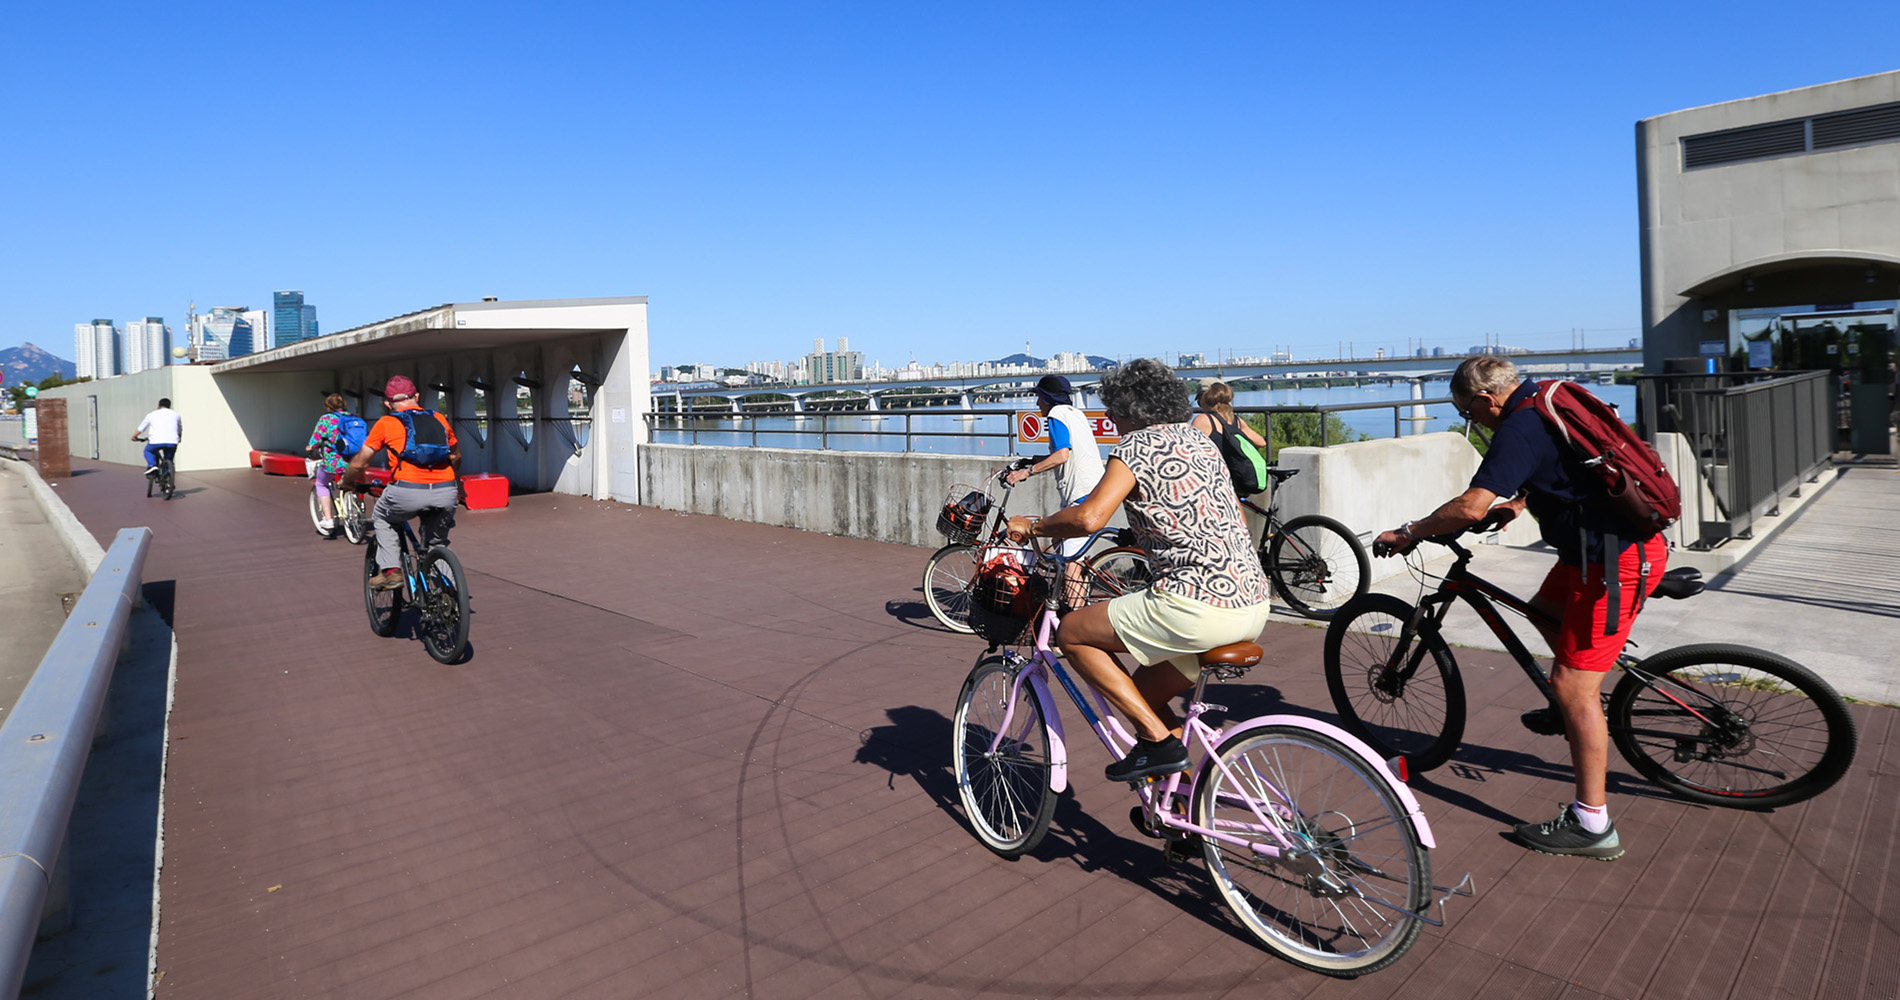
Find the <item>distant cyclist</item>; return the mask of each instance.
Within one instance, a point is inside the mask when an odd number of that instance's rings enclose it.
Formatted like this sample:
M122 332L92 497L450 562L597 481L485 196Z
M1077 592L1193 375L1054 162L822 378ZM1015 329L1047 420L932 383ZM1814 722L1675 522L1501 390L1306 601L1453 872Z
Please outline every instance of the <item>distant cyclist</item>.
M326 532L335 530L332 488L367 436L367 429L361 418L347 412L345 398L338 394L331 394L325 399L326 412L317 420L305 449L307 454L317 462L313 479L320 509L320 529ZM351 433L346 433L346 419L356 430L353 443Z
M390 414L379 418L341 476L344 487L357 483L379 449L388 451L392 482L373 508L378 576L369 584L376 589L397 589L403 585L397 524L415 516L420 522L422 547L447 544L458 496L459 443L448 420L441 414L421 408L413 380L399 375L388 379L382 399Z
M145 475L156 476L159 472L159 461L161 456L175 462L175 453L182 437L182 422L178 413L171 409L171 399L162 397L157 404L157 408L146 415L130 439L137 441L143 436L146 441L144 456L148 464Z
M1609 738L1600 698L1602 682L1623 649L1641 603L1643 584L1664 574L1667 554L1664 537L1622 524L1606 510L1595 477L1575 458L1530 401L1538 384L1522 380L1512 362L1491 355L1466 359L1454 372L1449 391L1461 417L1494 431L1488 452L1466 491L1423 518L1377 536L1374 550L1382 555L1409 550L1418 539L1455 532L1483 521L1501 526L1528 509L1559 557L1531 604L1559 624L1534 619L1555 655L1550 679L1562 718L1551 718L1548 708L1525 714L1524 723L1535 732L1566 732L1570 745L1577 799L1552 821L1517 825L1514 832L1519 841L1540 852L1612 860L1625 853L1607 810L1606 779ZM1605 567L1616 567L1614 586L1606 580Z

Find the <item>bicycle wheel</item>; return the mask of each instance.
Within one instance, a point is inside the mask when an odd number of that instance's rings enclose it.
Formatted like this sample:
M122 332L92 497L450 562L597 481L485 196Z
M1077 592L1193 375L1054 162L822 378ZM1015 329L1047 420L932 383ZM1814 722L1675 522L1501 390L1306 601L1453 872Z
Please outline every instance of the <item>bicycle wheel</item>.
M328 533L322 528L321 502L314 484L310 491L308 501L309 513L313 526L318 534L328 537Z
M1293 611L1309 618L1328 619L1345 603L1368 592L1370 573L1369 555L1354 533L1339 521L1319 515L1305 515L1286 521L1267 543L1262 551L1263 565L1275 590Z
M371 587L370 583L380 571L376 561L376 546L370 545L365 553L364 588L367 612L372 633L386 638L395 632L400 615L402 602L400 589L382 590Z
M470 601L463 569L456 554L446 546L435 546L424 555L418 567L418 574L423 582L423 594L419 602L421 636L426 649L433 658L444 664L457 664L467 651L470 633Z
M364 495L356 490L346 490L337 494L337 518L344 537L352 544L362 544L370 538L372 533L365 508Z
M1088 584L1088 602L1093 603L1147 588L1154 580L1153 565L1146 551L1135 546L1124 546L1107 549L1088 559L1085 565L1085 574Z
M1612 692L1608 713L1610 732L1621 755L1639 772L1677 796L1703 804L1732 807L1778 807L1807 800L1836 784L1851 763L1857 748L1857 729L1843 699L1823 680L1791 659L1757 649L1727 644L1698 644L1662 651L1627 670Z
M974 630L968 621L973 599L971 589L976 578L978 548L967 544L951 544L938 549L929 559L924 572L923 589L927 605L937 620L953 631L971 634Z
M1295 726L1271 725L1241 730L1224 741L1200 776L1194 804L1196 824L1242 841L1235 844L1210 835L1201 837L1206 867L1219 893L1244 927L1267 949L1308 970L1347 978L1378 971L1404 955L1419 935L1421 923L1401 912L1420 913L1431 901L1431 860L1398 797L1364 759L1334 738ZM1281 846L1262 821L1294 843L1296 850L1276 858L1256 853L1248 844Z
M999 654L981 656L961 688L953 721L953 763L959 798L974 833L985 846L1002 857L1013 859L1035 848L1047 831L1057 798L1051 787L1051 758L1043 706L1027 682L1011 694L1019 669ZM996 739L1007 713L1010 728Z
M171 461L167 460L161 465L160 486L166 501L172 499L175 493L174 469Z
M1331 619L1324 646L1324 664L1328 689L1343 726L1384 757L1404 756L1413 771L1426 772L1447 762L1460 743L1466 720L1465 694L1453 655L1437 629L1427 621L1403 650L1398 644L1414 607L1391 595L1371 594L1350 601Z

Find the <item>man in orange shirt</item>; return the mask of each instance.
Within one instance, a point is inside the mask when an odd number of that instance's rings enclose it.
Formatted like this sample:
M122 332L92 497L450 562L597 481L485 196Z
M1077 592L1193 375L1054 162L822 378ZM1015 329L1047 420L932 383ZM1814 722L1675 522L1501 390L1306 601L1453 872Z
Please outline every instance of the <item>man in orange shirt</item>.
M378 450L387 450L393 480L373 509L378 576L370 585L378 589L397 589L403 585L396 523L419 517L423 549L447 543L459 491L459 443L448 420L440 414L420 408L414 381L400 374L389 379L382 398L390 414L378 419L341 478L345 487L358 481Z

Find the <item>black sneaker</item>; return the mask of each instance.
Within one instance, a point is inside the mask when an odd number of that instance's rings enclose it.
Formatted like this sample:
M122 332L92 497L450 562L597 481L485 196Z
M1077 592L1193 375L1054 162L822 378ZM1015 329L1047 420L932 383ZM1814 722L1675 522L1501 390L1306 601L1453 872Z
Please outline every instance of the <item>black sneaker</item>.
M1566 805L1559 818L1540 824L1520 824L1513 831L1519 841L1532 849L1546 854L1583 857L1596 860L1609 861L1621 857L1624 852L1613 823L1603 834L1592 834L1583 827L1570 806Z
M1520 717L1521 724L1532 733L1543 736L1553 736L1564 735L1565 731L1563 719L1554 708L1548 706L1522 713Z
M1111 781L1130 782L1187 770L1190 765L1187 750L1176 736L1170 735L1165 740L1153 742L1138 739L1134 746L1124 758L1106 766L1105 775Z

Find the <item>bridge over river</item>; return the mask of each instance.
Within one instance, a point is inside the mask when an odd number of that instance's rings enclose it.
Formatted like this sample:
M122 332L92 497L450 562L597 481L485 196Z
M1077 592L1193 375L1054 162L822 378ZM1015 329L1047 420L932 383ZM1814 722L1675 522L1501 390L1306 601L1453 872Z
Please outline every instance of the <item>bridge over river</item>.
M171 618L179 651L166 746L156 994L160 998L853 997L1890 997L1900 983L1900 763L1891 708L1857 704L1861 758L1835 791L1798 807L1765 813L1704 809L1666 797L1612 761L1611 800L1630 853L1610 866L1527 853L1499 835L1513 822L1545 817L1571 793L1563 744L1517 726L1526 691L1501 653L1460 652L1474 707L1467 744L1453 764L1414 782L1438 835L1433 867L1448 879L1470 870L1479 889L1394 968L1356 982L1298 972L1249 944L1214 898L1198 863L1173 864L1128 826L1126 792L1091 774L1101 755L1082 747L1078 780L1039 851L1014 863L994 858L963 829L947 764L952 701L979 643L935 628L917 590L924 550L551 494L517 496L509 509L462 513L454 544L472 573L474 655L465 665L440 667L412 639L372 637L360 606L361 549L312 535L305 513L308 482L242 471L183 474L176 502L146 501L137 469L79 460L57 490L96 537L139 523L153 527L146 591ZM1235 718L1278 710L1332 715L1319 668L1321 629L1277 620L1264 633L1267 662L1215 694ZM99 973L96 956L68 953L68 977L42 975L39 997L75 995ZM1900 618L1867 613L1837 643L1900 648Z

